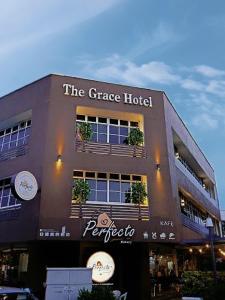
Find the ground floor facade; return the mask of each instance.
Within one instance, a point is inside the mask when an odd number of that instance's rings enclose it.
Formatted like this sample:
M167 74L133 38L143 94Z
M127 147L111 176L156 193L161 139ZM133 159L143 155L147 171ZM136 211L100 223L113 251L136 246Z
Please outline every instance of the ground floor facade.
M115 240L108 243L92 241L85 241L41 240L21 244L17 243L9 245L2 245L1 250L1 266L1 283L9 285L22 285L31 287L42 300L44 298L46 275L46 271L48 267L86 267L88 259L95 253L99 251L104 251L112 257L115 264L115 269L113 275L107 282L114 289L124 292L128 292L128 299L149 299L150 295L155 296L162 290L167 290L176 285L178 279L184 270L195 270L199 265L197 256L191 254L189 250L176 244L137 242L126 242Z

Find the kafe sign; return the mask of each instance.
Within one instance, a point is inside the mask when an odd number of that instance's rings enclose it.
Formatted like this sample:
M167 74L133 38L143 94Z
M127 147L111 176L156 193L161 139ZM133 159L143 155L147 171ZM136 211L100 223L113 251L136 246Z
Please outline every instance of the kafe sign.
M98 216L97 220L89 220L87 223L83 233L84 238L87 234L91 234L91 236L96 237L103 237L104 243L105 243L109 242L111 238L121 238L119 239L128 238L132 238L135 233L135 229L130 225L128 225L124 228L117 228L114 222L109 217L106 213L103 213Z
M115 264L113 259L108 253L101 251L100 251L91 255L89 259L88 260L86 267L88 268L92 268L92 280L99 283L103 283L107 281L113 276L115 268Z
M118 94L104 92L100 91L95 88L91 88L87 91L78 88L73 85L66 83L64 84L63 85L64 95L68 96L77 97L87 97L92 100L98 100L102 101L118 103L122 102L125 104L135 105L142 106L147 108L151 108L152 106L152 100L151 96L145 98L141 96L136 97L131 93L123 93L122 95Z
M37 181L33 174L27 171L21 171L14 176L11 181L12 191L15 197L20 200L28 201L33 199L36 195L38 190L38 186Z

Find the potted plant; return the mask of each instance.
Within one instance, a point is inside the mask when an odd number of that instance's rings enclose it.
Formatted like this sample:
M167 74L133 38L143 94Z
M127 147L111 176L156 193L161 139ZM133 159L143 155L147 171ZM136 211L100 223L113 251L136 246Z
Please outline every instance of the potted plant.
M81 122L83 123L78 124L77 130L77 134L83 142L84 141L90 141L92 137L93 132L91 126L91 124L86 122Z
M138 128L132 128L130 131L126 141L127 144L135 146L139 146L143 144L144 140L143 132Z
M143 204L145 199L147 196L145 184L144 184L141 182L134 182L136 183L132 183L131 188L127 194L126 195L126 202L137 204Z
M89 183L82 179L79 179L74 181L74 185L72 191L72 198L76 203L81 204L85 203L87 200L90 193L90 188L88 184Z

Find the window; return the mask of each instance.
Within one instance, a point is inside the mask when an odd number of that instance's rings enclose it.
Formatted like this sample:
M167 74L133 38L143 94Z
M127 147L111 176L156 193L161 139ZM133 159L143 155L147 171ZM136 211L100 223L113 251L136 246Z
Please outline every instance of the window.
M21 205L17 199L12 195L11 191L10 182L10 178L5 179L1 180L0 181L0 209L2 209L6 208L19 206Z
M138 126L138 122L122 120L114 119L110 118L98 117L81 115L77 115L77 119L76 124L79 124L83 122L87 122L91 124L92 132L93 130L92 141L95 142L102 143L119 144L123 144L125 143L129 133L132 128L137 128Z
M140 182L143 180L142 176L138 175L119 174L109 173L105 173L78 171L74 171L74 179L84 179L88 184L90 188L90 193L88 201L105 202L112 203L130 203L129 196L131 191L131 187L132 183L136 182Z
M204 225L204 223L207 217L205 213L204 213L199 209L186 197L180 192L179 192L181 211L181 212L194 222L199 224Z
M0 130L0 152L5 151L9 149L11 149L21 145L27 144L30 135L31 127L31 120L27 120L29 121L23 121L18 124L4 130Z

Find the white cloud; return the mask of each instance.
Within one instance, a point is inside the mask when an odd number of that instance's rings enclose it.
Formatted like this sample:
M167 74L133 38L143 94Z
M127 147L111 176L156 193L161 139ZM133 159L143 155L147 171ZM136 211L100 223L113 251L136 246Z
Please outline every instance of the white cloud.
M196 72L204 76L208 77L212 77L223 76L225 75L225 71L220 70L212 67L211 66L203 65L197 65L199 66L195 66L194 69Z
M7 56L13 52L15 52L20 49L36 44L45 38L65 30L71 27L75 28L82 23L89 20L108 9L119 2L118 0L110 0L106 1L102 0L67 0L65 3L60 0L36 1L24 0L20 0L19 5L15 5L15 0L9 0L1 3L0 18L0 28L2 28L0 35L0 57Z
M221 124L224 128L225 121L224 119L225 113L225 101L222 101L216 97L212 97L212 96L207 94L203 91L199 93L189 95L188 103L192 107L193 115L191 116L192 124L200 129L217 129Z
M214 119L211 115L204 113L198 113L194 118L193 116L192 122L194 125L203 130L213 129L217 129L219 124L219 122L215 117Z
M205 89L205 87L201 82L191 79L185 79L181 81L181 86L186 89L194 91L201 91Z
M180 77L174 73L171 67L162 62L156 61L152 61L148 63L144 64L138 65L130 61L124 59L117 55L115 55L110 58L105 59L107 60L99 61L94 63L90 62L85 66L85 72L91 74L95 74L96 79L108 81L112 81L134 85L146 86L150 83L155 83L165 85L171 84L179 81Z
M212 80L210 81L209 81L207 86L206 89L207 92L214 94L223 98L225 97L225 80Z

